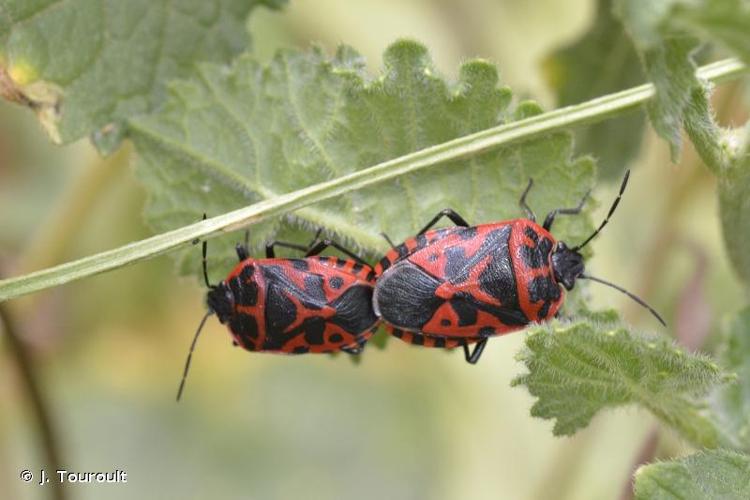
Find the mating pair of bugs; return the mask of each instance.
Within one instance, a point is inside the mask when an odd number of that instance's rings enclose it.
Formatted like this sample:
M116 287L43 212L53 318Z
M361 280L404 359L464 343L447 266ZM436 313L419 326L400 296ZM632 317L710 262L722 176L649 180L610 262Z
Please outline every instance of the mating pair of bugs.
M551 211L540 226L525 199L534 182L530 180L519 201L527 217L472 226L452 209L442 210L414 237L391 249L375 267L334 241L316 239L307 247L291 243L275 242L267 244L265 260L248 257L247 245L237 244L236 251L240 262L223 281L215 285L209 283L206 265L207 243L203 242L203 272L208 291L207 297L208 311L202 320L191 345L177 397L181 396L196 341L208 317L215 313L221 323L227 325L236 344L248 350L291 354L345 352L358 355L382 321L392 335L412 344L444 348L463 347L467 362L476 363L490 337L519 330L533 322L542 322L553 317L563 303L564 296L561 287L571 291L578 279L597 281L621 291L649 310L664 325L663 319L641 299L616 285L584 273L583 257L579 251L604 228L618 205L629 179L629 170L623 179L619 193L602 223L585 241L571 248L549 233L557 215L579 214L589 194L574 208L562 208ZM275 247L286 247L304 252L303 258L275 258ZM347 258L319 255L329 246L341 251ZM443 216L449 218L456 226L432 229Z

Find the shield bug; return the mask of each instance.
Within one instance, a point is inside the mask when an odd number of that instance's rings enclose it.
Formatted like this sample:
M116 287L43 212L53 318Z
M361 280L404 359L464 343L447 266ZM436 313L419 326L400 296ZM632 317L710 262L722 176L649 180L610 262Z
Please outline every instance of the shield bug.
M375 281L374 269L358 256L331 240L318 241L317 236L308 247L284 242L272 242L266 245L266 259L249 258L247 245L237 244L236 251L239 262L223 281L213 285L209 282L206 262L207 242L203 241L203 276L208 290L206 298L208 311L201 321L191 345L177 397L180 399L197 339L208 317L215 313L221 323L227 325L235 345L250 351L290 354L345 352L358 355L375 330L379 321L372 309L372 299ZM304 252L304 258L276 258L275 247L286 247ZM335 247L349 258L318 255L329 247Z
M531 179L518 202L528 217L471 226L451 208L441 211L414 237L391 249L374 269L378 277L373 298L374 311L394 336L414 344L435 347L463 347L468 363L477 363L489 337L520 330L532 322L542 322L553 317L562 305L564 298L563 288L571 291L579 278L596 281L621 291L646 308L664 325L663 320L656 311L638 297L618 286L585 273L583 256L580 252L607 224L619 203L629 178L629 170L623 180L619 192L603 222L586 240L572 248L552 236L550 231L557 215L574 215L580 213L587 198L588 192L576 207L556 209L549 213L540 227L525 199L533 184ZM457 226L431 229L444 216ZM471 353L468 344L476 344Z

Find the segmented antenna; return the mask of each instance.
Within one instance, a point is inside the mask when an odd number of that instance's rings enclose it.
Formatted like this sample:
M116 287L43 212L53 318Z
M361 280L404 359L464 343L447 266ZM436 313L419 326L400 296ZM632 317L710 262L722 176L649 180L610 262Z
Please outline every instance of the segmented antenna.
M191 344L188 355L186 361L182 378L179 387L177 394L176 400L179 402L185 386L186 380L191 362L192 355L194 351L199 335L203 328L205 323L210 315L212 314L212 310L206 313L201 321Z
M204 280L207 287L208 288L213 290L214 286L210 284L208 277L207 270L207 241L203 241L202 248L202 264Z
M609 282L602 279L591 276L582 274L583 275L578 276L578 279L586 279L600 283L606 285L615 289L625 294L642 306L651 312L662 325L666 327L666 323L663 319L655 310L639 297L619 286Z
M208 277L207 268L207 241L204 240L202 244L202 267L204 279L207 288L212 289L215 287L210 284ZM202 219L204 222L207 218L207 216L205 212ZM199 241L197 240L194 242L196 243Z
M628 182L630 171L629 168L625 174L617 197L613 203L606 217L599 227L582 243L571 249L574 251L578 251L591 241L595 237L597 236L602 229L606 226L618 205Z

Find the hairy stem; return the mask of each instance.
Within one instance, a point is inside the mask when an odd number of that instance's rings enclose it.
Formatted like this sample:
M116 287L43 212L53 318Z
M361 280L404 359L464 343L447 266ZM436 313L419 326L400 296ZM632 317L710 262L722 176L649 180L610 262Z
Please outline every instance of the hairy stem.
M60 285L78 279L118 268L171 251L194 240L245 227L271 217L287 213L309 205L429 167L455 160L475 156L499 147L560 131L569 127L597 122L616 114L638 107L653 97L655 90L653 84L646 84L579 104L559 109L455 139L325 182L321 183L190 225L112 250L16 278L0 281L0 302L23 295ZM746 69L742 63L734 59L727 59L698 69L700 77L716 82L736 77Z
M5 335L9 348L10 353L15 360L19 375L19 379L23 382L25 391L28 397L31 409L41 440L41 444L44 451L47 469L50 474L56 470L63 468L60 456L57 434L52 419L48 404L39 385L37 374L29 352L19 335L12 313L7 304L0 304L0 320L4 326ZM50 481L50 497L57 500L65 500L67 497L63 483L56 481Z

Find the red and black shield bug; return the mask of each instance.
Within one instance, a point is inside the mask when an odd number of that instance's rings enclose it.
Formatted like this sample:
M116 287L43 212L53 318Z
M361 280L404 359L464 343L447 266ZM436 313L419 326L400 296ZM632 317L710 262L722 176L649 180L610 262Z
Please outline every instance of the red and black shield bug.
M621 287L584 273L583 256L578 251L591 241L606 225L618 205L629 179L629 170L623 180L618 195L601 225L582 243L572 248L554 238L549 232L557 215L579 214L589 194L587 193L576 208L555 209L547 215L542 226L538 225L534 213L524 201L534 181L530 182L518 202L528 217L472 226L450 208L441 211L414 237L391 249L374 269L378 278L373 299L374 311L394 336L411 343L433 347L463 347L468 363L477 363L489 337L519 330L532 322L542 322L554 316L564 301L563 289L572 290L577 279L586 279L602 283L623 292L650 311L664 325L663 319L642 300ZM430 230L444 216L450 219L456 226ZM470 343L477 343L472 353L468 348Z
M206 265L207 243L203 242L203 270L205 283L209 290L206 299L208 311L202 320L192 342L177 396L179 401L197 339L208 317L215 313L220 322L228 326L235 344L247 350L289 354L346 352L352 354L359 354L367 340L373 335L379 321L371 308L375 277L373 268L356 255L335 242L328 240L317 241L317 236L309 247L283 242L273 242L266 245L266 259L256 259L248 256L247 245L238 244L236 250L239 262L225 280L215 285L209 283ZM287 247L305 252L303 258L275 258L275 247ZM318 255L330 245L350 257L346 259Z

